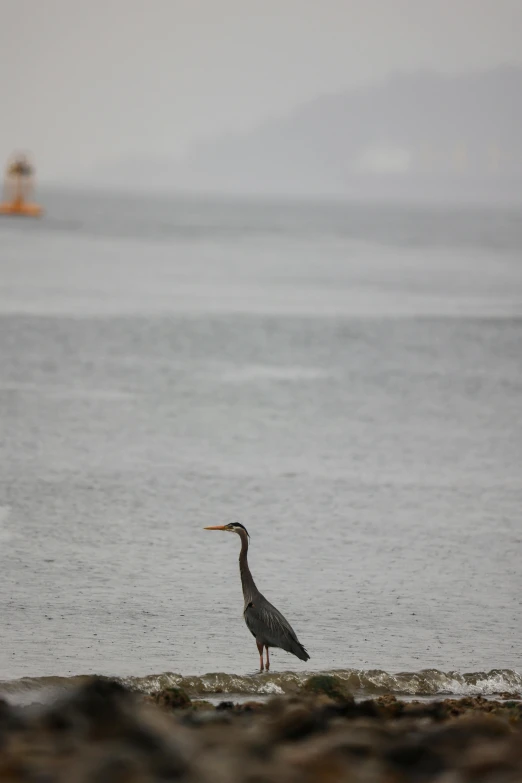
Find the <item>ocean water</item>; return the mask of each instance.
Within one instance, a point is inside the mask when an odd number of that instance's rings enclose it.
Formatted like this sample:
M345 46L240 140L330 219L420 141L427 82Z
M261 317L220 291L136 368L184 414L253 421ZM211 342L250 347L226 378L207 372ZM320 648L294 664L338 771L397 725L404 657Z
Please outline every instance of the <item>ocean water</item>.
M428 694L522 689L522 574L522 215L512 210L247 202L53 192L43 196L47 214L40 222L4 218L0 223L0 598L1 609L0 690L16 698L75 681L76 675L110 674L149 689L180 681L193 692L271 693L294 688L308 672L338 670L358 691ZM259 588L289 619L312 658L306 663L274 649L271 674L256 677L257 649L243 622L237 536L203 530L204 525L241 521L251 533L250 565Z

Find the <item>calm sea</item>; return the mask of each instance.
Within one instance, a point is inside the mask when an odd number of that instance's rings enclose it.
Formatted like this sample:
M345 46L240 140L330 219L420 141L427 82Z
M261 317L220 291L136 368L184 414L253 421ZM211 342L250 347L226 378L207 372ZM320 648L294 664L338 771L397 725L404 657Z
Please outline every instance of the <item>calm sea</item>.
M364 692L387 689L410 694L521 689L522 579L522 214L507 210L217 201L54 192L43 195L47 216L35 222L3 218L0 223L0 690L16 695L90 672L139 679L144 686L183 680L193 690L270 692L289 687L308 671L338 670ZM274 650L270 677L252 677L259 660L254 642L243 623L236 536L203 531L203 526L241 520L251 534L250 564L260 590L286 615L312 656L307 664Z

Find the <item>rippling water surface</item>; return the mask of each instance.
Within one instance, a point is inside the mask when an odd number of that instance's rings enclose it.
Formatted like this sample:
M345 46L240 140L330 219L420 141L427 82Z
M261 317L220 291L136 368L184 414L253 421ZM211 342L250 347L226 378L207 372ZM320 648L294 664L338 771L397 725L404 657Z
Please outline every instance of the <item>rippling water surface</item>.
M63 677L94 672L136 678L170 671L189 678L216 671L236 675L224 688L240 693L249 681L284 688L276 673L339 669L370 692L379 678L392 690L414 689L423 669L444 671L437 689L449 690L465 672L476 672L461 687L516 689L522 639L520 562L522 481L522 220L514 211L439 210L329 205L239 204L54 193L47 196L47 217L32 224L6 219L0 225L0 564L2 627L0 678L4 684L20 678ZM289 618L312 657L306 665L278 650L272 654L274 675L251 679L259 657L244 623L237 563L239 540L232 535L202 531L204 525L240 520L251 532L251 566L259 587ZM193 684L194 690L222 687L211 679ZM386 680L402 670L410 680Z

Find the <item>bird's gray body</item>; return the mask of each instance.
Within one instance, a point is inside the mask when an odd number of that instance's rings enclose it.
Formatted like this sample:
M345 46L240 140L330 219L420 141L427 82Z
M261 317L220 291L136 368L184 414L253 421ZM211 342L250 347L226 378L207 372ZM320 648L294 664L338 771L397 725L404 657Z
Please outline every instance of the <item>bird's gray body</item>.
M298 640L296 635L291 626L284 616L258 591L257 596L246 605L244 611L244 617L246 625L258 643L266 647L278 647L296 656L303 661L308 660L310 656Z

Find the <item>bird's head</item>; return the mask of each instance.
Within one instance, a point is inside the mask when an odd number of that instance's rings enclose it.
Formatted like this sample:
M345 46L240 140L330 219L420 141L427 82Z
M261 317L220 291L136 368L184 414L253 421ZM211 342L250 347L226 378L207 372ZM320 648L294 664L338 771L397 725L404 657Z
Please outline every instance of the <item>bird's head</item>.
M242 524L235 522L226 525L205 527L204 530L217 530L229 532L236 533L240 535L243 531L249 537L248 531L246 529Z

